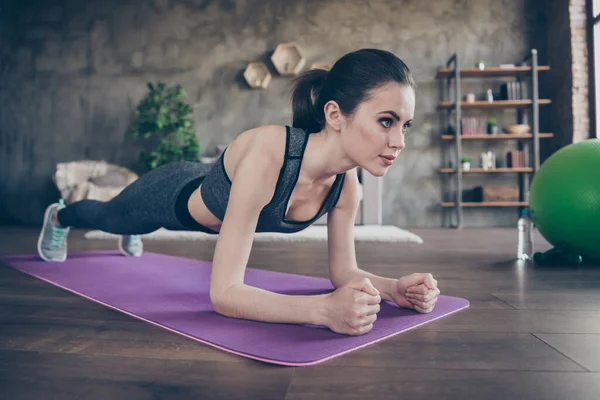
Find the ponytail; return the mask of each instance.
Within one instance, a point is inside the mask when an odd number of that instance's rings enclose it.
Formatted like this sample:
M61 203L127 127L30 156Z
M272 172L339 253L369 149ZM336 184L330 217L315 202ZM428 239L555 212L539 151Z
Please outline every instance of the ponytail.
M292 118L292 126L303 129L308 133L313 133L321 131L324 126L325 119L324 112L318 101L319 95L327 77L328 71L321 69L314 69L305 72L296 79L291 98Z
M292 125L302 129L309 133L320 132L325 126L324 106L329 101L336 101L343 115L351 116L362 102L369 98L372 91L390 82L395 82L416 89L416 83L407 65L391 52L377 49L361 49L345 55L335 62L329 71L318 69L310 70L296 78L291 100L292 110Z

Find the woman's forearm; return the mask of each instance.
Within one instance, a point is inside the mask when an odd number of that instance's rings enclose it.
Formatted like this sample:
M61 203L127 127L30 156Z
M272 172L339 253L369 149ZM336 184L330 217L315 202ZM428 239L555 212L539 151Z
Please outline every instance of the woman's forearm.
M335 288L342 286L352 281L358 280L367 277L380 293L381 299L384 301L391 301L393 300L391 295L394 291L396 283L396 279L382 277L358 268L354 269L349 269L338 275L339 276L332 277L331 281Z
M324 306L326 295L284 295L243 284L238 284L229 288L222 293L218 301L212 303L218 313L229 317L253 320L265 322L325 325Z

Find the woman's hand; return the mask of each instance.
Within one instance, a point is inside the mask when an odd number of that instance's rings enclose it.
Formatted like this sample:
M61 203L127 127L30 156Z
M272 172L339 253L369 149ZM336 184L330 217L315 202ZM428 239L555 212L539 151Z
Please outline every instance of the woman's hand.
M392 296L393 301L400 307L413 309L421 313L430 313L434 308L439 296L440 292L437 286L437 282L430 273L415 273L399 278L396 282Z
M359 280L350 282L331 293L326 297L325 306L325 326L335 332L350 335L361 335L371 330L379 312L381 299L379 292L367 277Z

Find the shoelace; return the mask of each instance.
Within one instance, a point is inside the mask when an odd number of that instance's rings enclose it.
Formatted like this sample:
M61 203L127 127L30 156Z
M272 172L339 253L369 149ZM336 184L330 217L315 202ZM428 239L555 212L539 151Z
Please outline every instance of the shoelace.
M139 235L130 235L130 244L132 244L138 246L141 244L141 239Z
M51 235L52 233L51 247L56 248L58 248L62 241L64 237L67 230L66 228L62 228L58 226L54 223L52 226Z

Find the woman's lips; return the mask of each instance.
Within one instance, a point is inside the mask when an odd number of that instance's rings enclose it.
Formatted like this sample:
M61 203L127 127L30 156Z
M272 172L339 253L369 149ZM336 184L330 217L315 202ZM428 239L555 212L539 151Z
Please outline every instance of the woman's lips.
M396 157L392 155L382 155L380 156L379 156L383 163L387 166L391 166Z

